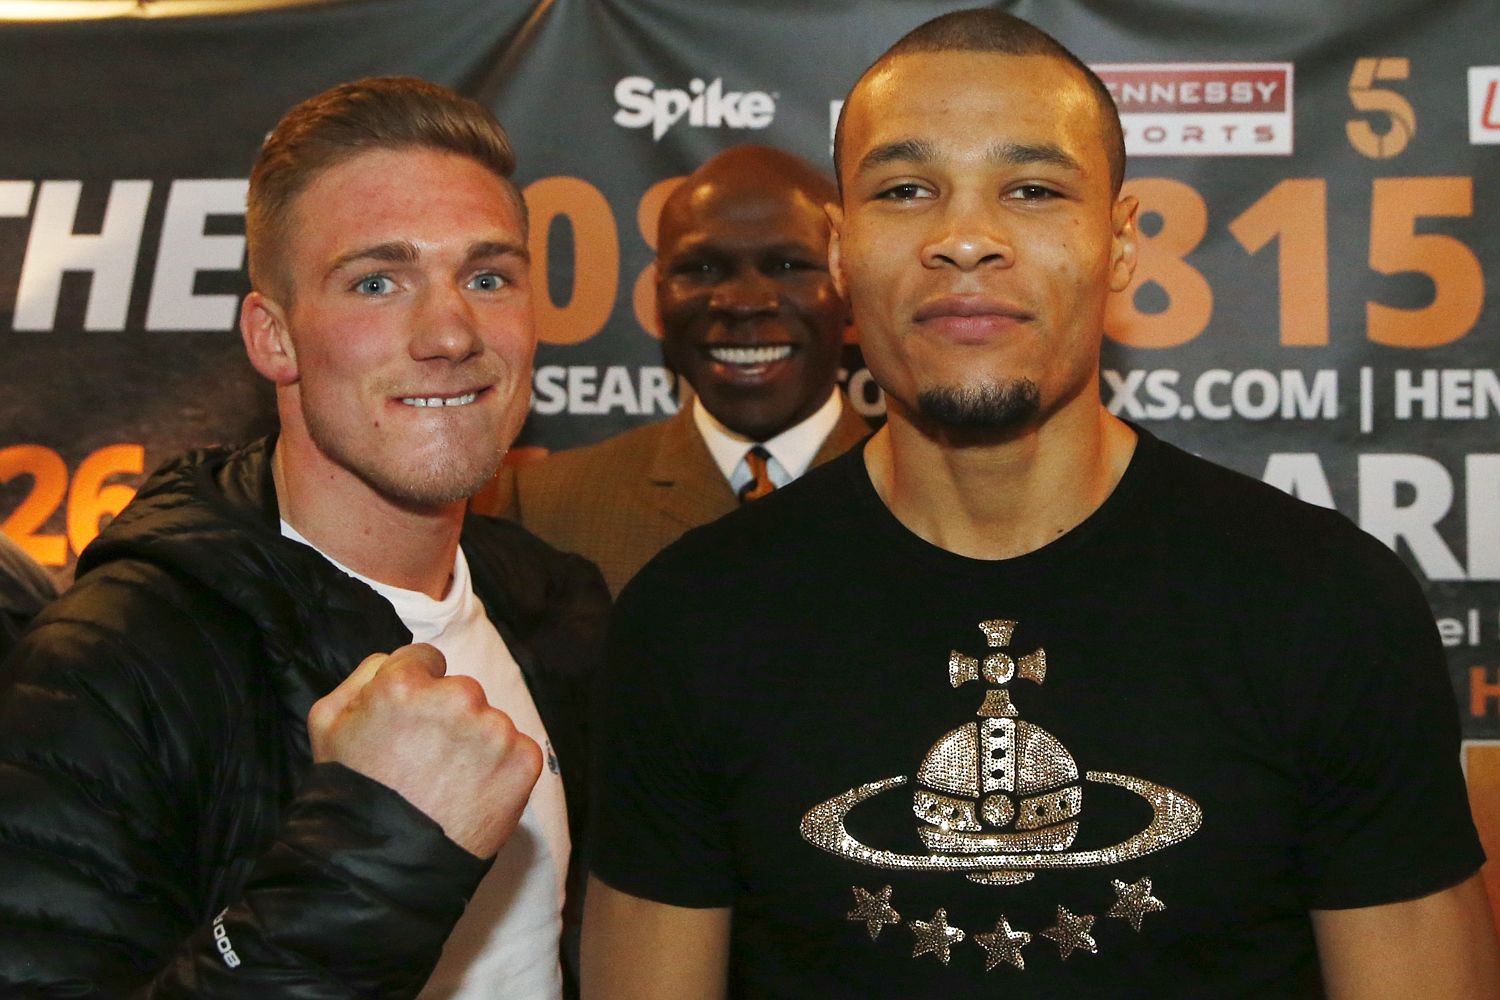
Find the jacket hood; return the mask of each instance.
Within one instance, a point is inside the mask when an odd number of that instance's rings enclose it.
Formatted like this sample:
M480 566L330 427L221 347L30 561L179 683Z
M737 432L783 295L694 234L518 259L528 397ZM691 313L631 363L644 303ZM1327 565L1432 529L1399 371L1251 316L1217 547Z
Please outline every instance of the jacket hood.
M79 577L119 559L146 562L212 590L258 625L271 660L297 665L314 673L305 678L315 698L333 687L358 664L344 662L335 651L351 649L392 649L412 639L387 602L366 585L336 571L318 551L282 536L271 466L275 437L268 437L237 448L202 448L172 459L151 475L133 500L79 557Z

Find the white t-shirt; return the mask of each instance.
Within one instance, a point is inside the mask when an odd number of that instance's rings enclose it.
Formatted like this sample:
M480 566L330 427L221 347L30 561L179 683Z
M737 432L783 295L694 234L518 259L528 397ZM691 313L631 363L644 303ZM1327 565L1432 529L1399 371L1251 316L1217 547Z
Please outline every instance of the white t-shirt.
M545 765L516 831L504 844L447 941L440 961L420 996L421 1000L493 1000L556 1000L563 994L558 949L561 932L561 909L571 847L562 780L547 734L517 664L473 592L466 557L458 550L448 593L440 600L366 578L325 555L337 569L365 583L390 602L415 641L431 643L444 654L450 674L471 676L480 682L490 705L508 714L518 729L543 747ZM282 535L317 549L283 519Z

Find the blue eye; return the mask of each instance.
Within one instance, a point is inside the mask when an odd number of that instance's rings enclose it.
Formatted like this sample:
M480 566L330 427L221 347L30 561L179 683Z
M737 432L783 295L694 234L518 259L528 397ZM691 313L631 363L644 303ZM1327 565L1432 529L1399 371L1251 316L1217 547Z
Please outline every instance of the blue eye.
M498 291L507 284L506 279L500 274L493 272L485 272L474 277L469 283L469 287L482 291Z
M376 296L388 294L395 290L395 284L388 276L376 274L363 277L356 282L355 290L363 295Z

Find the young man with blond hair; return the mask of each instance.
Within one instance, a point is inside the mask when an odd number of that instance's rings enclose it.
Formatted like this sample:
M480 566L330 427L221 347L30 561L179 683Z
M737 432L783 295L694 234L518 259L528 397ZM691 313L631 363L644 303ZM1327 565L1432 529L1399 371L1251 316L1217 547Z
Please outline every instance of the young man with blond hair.
M295 107L269 136L251 176L247 225L252 286L240 314L249 362L275 384L280 435L238 448L196 451L166 464L80 558L78 583L43 616L0 671L0 993L30 995L277 997L561 997L559 957L571 835L582 812L582 702L607 594L596 570L507 524L465 515L466 499L492 476L526 414L534 342L524 207L513 184L510 142L487 109L444 88L410 78L376 78L338 86Z

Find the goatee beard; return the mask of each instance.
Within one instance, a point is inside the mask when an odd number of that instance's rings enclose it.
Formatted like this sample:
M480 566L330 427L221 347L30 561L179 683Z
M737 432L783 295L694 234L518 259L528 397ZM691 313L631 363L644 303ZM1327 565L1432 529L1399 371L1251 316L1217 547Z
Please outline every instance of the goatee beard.
M989 382L977 385L947 386L923 390L917 396L917 409L923 417L944 428L953 430L1002 432L1016 429L1031 420L1041 410L1040 388L1031 379L1021 378L998 382Z

